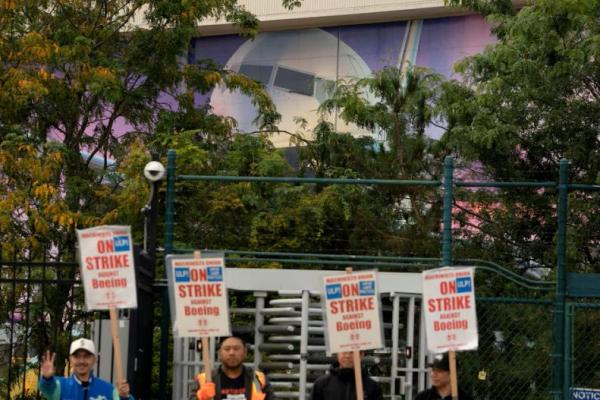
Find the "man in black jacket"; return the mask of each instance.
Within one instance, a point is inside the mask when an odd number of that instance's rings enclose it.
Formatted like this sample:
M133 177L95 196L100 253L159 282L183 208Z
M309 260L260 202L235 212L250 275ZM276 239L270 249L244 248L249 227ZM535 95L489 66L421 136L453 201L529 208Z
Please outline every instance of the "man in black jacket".
M432 387L419 393L415 400L451 400L452 398L451 393L449 359L447 353L435 355L433 362L429 366L431 369L431 375ZM460 388L458 388L458 400L472 400L474 399Z
M356 400L356 392L354 374L353 352L343 352L337 354L337 362L333 364L328 375L323 376L319 378L314 382L311 395L311 400ZM382 392L378 384L368 376L367 372L363 367L362 372L362 379L364 396L364 400L383 400ZM363 355L361 352L361 360Z

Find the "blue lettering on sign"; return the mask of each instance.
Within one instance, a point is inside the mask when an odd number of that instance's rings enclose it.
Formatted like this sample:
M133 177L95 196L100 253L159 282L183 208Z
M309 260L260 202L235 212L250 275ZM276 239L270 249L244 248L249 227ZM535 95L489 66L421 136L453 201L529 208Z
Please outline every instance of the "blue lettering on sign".
M375 294L375 281L360 281L359 284L359 295L362 296L370 296Z
M179 268L175 268L175 281L178 282L190 282L190 275L189 268L187 267L183 267Z
M471 277L462 277L456 279L456 287L457 293L467 293L472 291L472 284Z
M114 236L113 239L115 252L128 251L130 250L129 236Z
M208 267L207 270L207 280L210 282L214 282L221 281L223 280L222 267Z
M326 297L328 300L335 299L339 299L342 297L341 284L333 284L329 285L326 285Z
M575 388L571 388L571 399L578 400L600 400L600 389Z

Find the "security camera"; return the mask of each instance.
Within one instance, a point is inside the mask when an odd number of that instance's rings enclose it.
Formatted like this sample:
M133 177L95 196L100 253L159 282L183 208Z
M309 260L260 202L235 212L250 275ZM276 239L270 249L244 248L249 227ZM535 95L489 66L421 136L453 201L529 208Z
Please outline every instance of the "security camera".
M165 175L165 168L160 162L156 161L151 161L145 165L144 170L144 175L148 180L152 182L156 182L162 179Z

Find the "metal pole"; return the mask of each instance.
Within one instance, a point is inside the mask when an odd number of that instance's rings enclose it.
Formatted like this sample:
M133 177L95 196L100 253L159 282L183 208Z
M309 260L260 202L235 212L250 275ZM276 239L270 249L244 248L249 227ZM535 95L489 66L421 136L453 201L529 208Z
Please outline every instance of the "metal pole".
M566 262L566 245L568 194L568 178L569 168L567 160L563 159L560 161L558 194L557 219L557 246L556 250L557 254L557 282L556 295L553 308L553 349L552 398L558 400L566 399L563 386L565 383L564 378L565 362L564 351L566 339L570 342L570 338L565 338L566 277L567 279Z
M442 243L442 266L448 266L452 265L452 217L453 195L453 180L454 160L452 156L447 156L444 161L443 200L443 220Z
M399 294L395 293L391 293L392 303L392 343L391 366L391 377L390 392L391 400L396 400L396 382L398 374L398 362L399 340L399 308L400 299Z
M300 376L299 389L299 400L306 400L307 372L308 343L309 307L310 294L309 291L305 290L302 293L301 323L300 340L300 365L299 372Z
M165 203L165 255L173 253L174 204L175 200L175 166L176 154L174 150L169 150L167 154L167 182ZM161 322L159 384L159 400L166 400L168 361L169 333L170 315L167 287L163 288L161 313L162 317Z
M260 329L264 324L264 317L262 311L265 307L265 299L268 293L264 292L260 292L256 291L254 295L256 299L255 320L254 331L254 345L253 360L254 370L258 369L260 364L262 360L262 355L260 350L259 350L264 341L264 336Z
M158 197L160 181L150 181L151 190L148 202L141 211L144 216L144 235L143 248L136 259L138 294L138 308L130 312L129 323L127 365L127 379L132 389L132 395L139 400L148 400L152 398L151 385L145 384L152 380L154 337L152 332L148 333L147 329L155 323L155 312L154 303L157 296L152 285L155 279L158 211Z
M412 370L413 366L414 342L414 335L415 313L415 296L410 296L408 306L407 321L406 346L411 350L410 358L407 358L406 363L407 370L405 376L407 390L405 394L404 400L412 400L412 396L413 392L412 388L413 384L413 374Z
M424 314L422 310L423 305L421 305L419 329L419 355L418 366L419 370L418 377L418 386L417 391L419 392L425 389L426 386L429 386L429 376L425 370L425 361L427 350L426 346L425 331L425 327Z
M574 309L573 304L565 303L565 333L564 354L565 360L564 365L563 398L566 400L570 399L570 388L572 385L572 336L573 332L572 328Z

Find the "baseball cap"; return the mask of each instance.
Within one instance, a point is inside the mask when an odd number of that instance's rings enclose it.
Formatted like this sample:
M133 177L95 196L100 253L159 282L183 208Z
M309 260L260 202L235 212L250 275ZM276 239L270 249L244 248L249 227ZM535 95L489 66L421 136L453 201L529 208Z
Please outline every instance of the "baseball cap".
M428 364L429 367L445 371L449 371L450 370L449 365L448 354L446 353L442 353L440 354L436 354L433 359L433 361Z
M88 339L82 338L74 340L71 344L69 354L72 355L79 350L85 350L93 355L96 355L96 351L94 342Z

